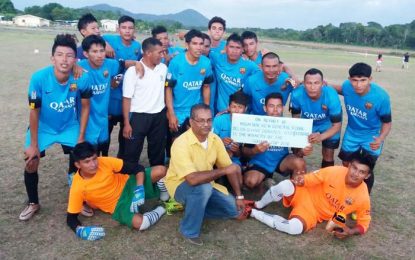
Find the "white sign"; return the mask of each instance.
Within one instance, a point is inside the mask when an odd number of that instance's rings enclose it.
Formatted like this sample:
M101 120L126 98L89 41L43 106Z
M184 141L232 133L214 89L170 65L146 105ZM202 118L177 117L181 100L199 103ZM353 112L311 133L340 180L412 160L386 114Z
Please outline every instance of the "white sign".
M257 144L263 141L268 141L273 146L303 148L308 145L308 136L312 133L312 129L313 119L286 118L284 117L275 117L234 113L232 116L231 138L236 142L240 143Z

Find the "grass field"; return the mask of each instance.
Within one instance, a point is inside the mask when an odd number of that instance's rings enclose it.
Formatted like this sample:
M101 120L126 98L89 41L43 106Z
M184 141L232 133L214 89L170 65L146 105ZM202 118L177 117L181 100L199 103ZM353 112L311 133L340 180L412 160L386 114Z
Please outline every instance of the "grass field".
M376 181L372 195L372 222L368 233L363 236L356 236L343 241L335 239L325 232L323 223L307 234L293 237L273 230L254 220L249 219L243 222L207 220L203 227L202 238L205 242L204 247L195 247L184 242L177 231L181 214L163 217L157 225L145 232L137 232L118 225L108 215L99 213L91 219L81 218L84 224L102 224L108 232L104 240L93 242L79 240L66 225L66 211L68 187L66 179L67 159L61 152L60 147L56 146L47 151L47 156L41 161L39 187L42 210L31 220L23 223L17 219L27 200L23 180L23 148L25 132L28 124L27 86L32 72L49 64L50 51L55 31L27 30L0 27L0 54L1 58L0 105L1 138L0 161L1 166L0 177L0 259L60 258L83 259L91 258L164 259L168 258L211 259L276 259L280 258L359 259L377 258L384 259L408 259L415 258L414 244L415 202L415 168L413 147L415 142L415 124L413 119L415 91L415 65L413 61L409 70L402 70L400 57L384 56L383 72L373 74L374 80L386 89L391 97L393 113L393 126L375 170ZM314 47L284 45L267 42L264 47L277 52L301 79L304 72L311 67L321 68L329 82L340 83L347 77L347 70L354 62L363 61L375 66L375 56L348 50L337 50ZM319 166L321 159L318 146L313 156L306 158L311 171ZM289 211L281 206L270 205L266 211L287 216ZM110 153L115 154L114 141ZM36 55L33 49L40 49ZM147 164L145 157L142 163Z

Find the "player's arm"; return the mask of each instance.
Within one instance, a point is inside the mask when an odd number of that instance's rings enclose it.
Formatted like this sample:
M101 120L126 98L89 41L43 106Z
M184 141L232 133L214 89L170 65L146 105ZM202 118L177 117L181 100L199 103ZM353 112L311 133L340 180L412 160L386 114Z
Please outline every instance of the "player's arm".
M81 98L81 110L80 125L80 129L78 139L78 143L82 142L84 141L85 133L88 121L90 110L90 99L88 98Z
M322 133L316 132L309 135L308 138L309 143L313 144L322 142L323 141L330 138L335 135L335 134L341 130L341 122L335 122L337 123L332 123L332 126L328 129Z
M210 103L210 93L211 93L210 89L210 85L208 84L204 84L202 88L202 90L203 102L207 105L211 104Z
M165 101L167 109L167 116L169 123L169 128L174 131L178 131L178 120L175 114L175 113L173 105L173 91L171 86L170 88L170 83L166 82L165 95Z
M136 79L135 68L131 68L126 71L124 78L123 85L123 90L122 109L124 125L123 134L124 138L130 139L132 136L132 128L130 124L131 99L134 93L135 86L137 78Z
M82 225L78 218L79 213L73 214L68 212L67 215L67 224L75 233L78 237L84 240L88 240L90 241L102 239L105 235L105 231L103 227L97 226L82 226Z
M131 102L131 98L123 97L122 102L122 106L124 125L123 134L124 138L130 139L132 136L132 128L130 124L130 112Z
M300 81L297 76L296 76L294 72L289 66L284 63L281 64L282 68L282 72L283 71L289 75L294 81L293 87L298 86L300 85Z
M270 146L270 144L266 141L264 141L260 143L255 145L256 146L250 147L244 146L242 149L242 153L244 156L251 157L259 153L263 153L263 152L267 151Z
M370 142L370 146L372 150L376 150L380 148L381 144L383 143L390 132L391 131L392 123L393 122L389 122L387 123L382 123L381 128L380 135L378 136L373 136L374 141L371 144Z
M340 84L330 84L330 86L331 86L336 90L339 95L343 95L343 86Z

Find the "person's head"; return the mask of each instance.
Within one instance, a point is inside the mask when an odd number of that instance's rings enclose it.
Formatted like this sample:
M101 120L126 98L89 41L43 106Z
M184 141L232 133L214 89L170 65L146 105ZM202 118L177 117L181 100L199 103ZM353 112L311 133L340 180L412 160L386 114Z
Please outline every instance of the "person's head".
M372 70L371 66L365 63L355 63L349 70L349 79L352 85L355 92L359 95L363 95L367 93L369 91L372 78L371 76Z
M262 58L261 65L264 75L265 79L268 81L274 81L279 75L281 71L280 60L279 56L276 53L272 52L267 52Z
M237 62L240 58L242 54L242 42L241 38L238 34L234 33L232 33L227 39L226 46L225 48L228 59L231 63L233 63Z
M215 16L209 21L208 26L208 32L210 36L213 41L220 41L222 38L225 32L226 28L226 22L223 18Z
M104 61L105 57L105 48L106 44L104 39L100 36L94 35L90 35L86 37L85 37L83 41L82 42L82 48L84 52L85 57L87 57L91 66L94 68L98 68L101 67Z
M100 35L100 32L98 22L94 16L90 13L86 13L88 14L84 14L79 20L77 26L79 31L83 37L86 37L90 35Z
M253 55L257 54L257 47L258 41L257 36L254 32L250 31L244 31L241 35L242 40L243 44L243 48L245 55L247 55L249 58L255 56Z
M150 64L154 66L158 65L161 61L164 55L162 44L158 39L151 37L146 39L142 42L142 45L143 59Z
M75 166L79 169L80 173L83 174L93 175L97 172L98 166L97 153L93 145L88 142L81 142L83 143L78 143L74 148L72 152L72 154L74 161Z
M236 113L245 113L249 102L249 98L246 94L241 91L237 91L229 97L229 105L228 109L231 114Z
M347 186L355 187L359 186L364 180L369 178L372 173L375 164L374 163L373 159L372 159L368 156L366 156L361 154L357 154L352 157L352 158L349 164L348 169L348 170L345 181Z
M201 103L203 104L197 104L193 106L192 106L191 110L190 123L191 128L194 134L199 138L205 139L208 135L212 128L212 114L209 106L205 104Z
M151 32L153 38L155 38L159 40L162 44L163 49L166 50L168 49L170 43L168 35L167 30L164 26L157 26L153 28Z
M187 51L187 55L189 55L195 58L199 58L202 54L203 48L203 35L200 31L193 29L189 31L188 31L185 36L185 43Z
M76 48L77 48L75 39L74 39L73 35L69 34L59 34L54 38L54 43L52 47L52 55L51 60L54 67L57 72L65 74L69 74L71 72L74 65L76 61Z
M209 35L205 33L202 33L204 42L203 43L203 49L202 54L206 56L208 56L210 51L211 45L211 40Z
M306 72L304 76L304 86L307 94L312 100L316 100L320 97L323 84L323 74L320 70L315 68L312 68L307 71Z
M282 116L283 110L283 99L282 95L278 92L273 92L269 94L268 94L265 99L264 110L268 116L271 116L278 117Z
M119 18L118 21L119 28L118 28L120 36L121 36L122 40L129 42L130 41L134 39L135 25L135 21L132 17L124 15Z

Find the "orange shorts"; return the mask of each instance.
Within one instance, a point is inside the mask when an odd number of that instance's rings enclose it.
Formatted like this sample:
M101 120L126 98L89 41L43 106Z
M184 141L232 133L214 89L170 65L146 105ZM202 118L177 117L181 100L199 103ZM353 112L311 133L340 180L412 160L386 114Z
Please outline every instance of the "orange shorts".
M290 214L289 219L296 217L298 218L305 224L304 231L308 231L314 228L318 222L318 214L313 205L309 192L307 188L295 186L295 192L292 196L283 198L283 205L286 207L291 207L293 208Z

